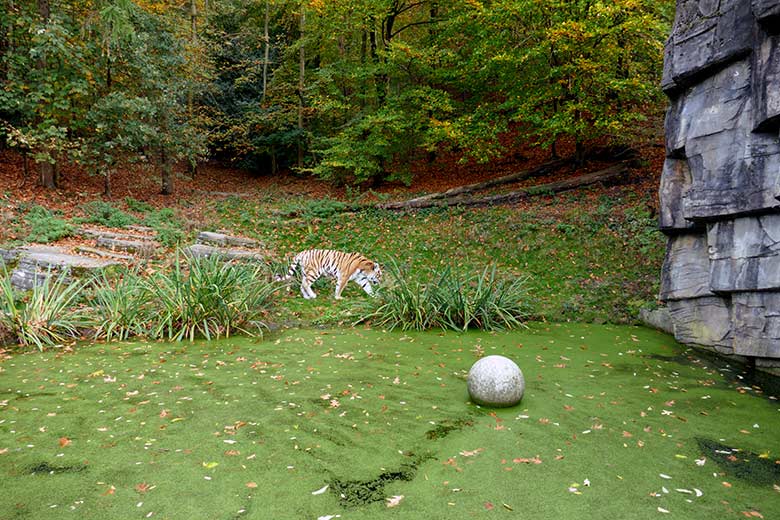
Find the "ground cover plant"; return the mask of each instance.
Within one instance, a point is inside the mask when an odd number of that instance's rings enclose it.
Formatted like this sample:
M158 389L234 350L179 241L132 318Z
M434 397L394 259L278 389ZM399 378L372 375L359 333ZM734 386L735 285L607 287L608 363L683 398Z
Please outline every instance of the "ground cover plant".
M55 351L18 355L0 365L0 474L3 480L1 518L291 518L460 518L490 514L521 515L525 518L574 518L586 511L606 517L662 518L772 518L780 514L778 460L780 441L771 427L777 423L778 401L734 366L700 357L660 333L642 328L610 325L532 324L530 329L502 333L384 332L377 330L291 330L262 339L236 338L188 343L122 343L83 345L67 356ZM509 355L523 368L528 387L519 407L488 410L469 403L464 379L467 370L480 355Z
M266 193L265 198L254 200L231 198L213 203L214 220L219 226L261 240L282 259L286 254L308 248L330 248L367 254L385 266L397 261L409 290L430 283L437 273L451 267L463 276L482 272L489 265L496 265L496 279L504 281L526 280L525 288L532 297L528 311L533 319L636 323L640 307L656 305L665 241L650 210L647 197L633 192L630 186L610 193L594 190L540 198L532 203L510 207L429 209L411 213L397 213L379 210L326 214L321 217L299 218L275 211L281 199L287 208L296 205L282 194ZM344 302L321 298L306 302L293 291L288 298L281 297L276 319L282 323L350 324L356 320L351 300L362 297L355 288L347 285ZM303 198L298 206L307 208Z
M367 301L361 305L359 321L372 323L376 326L389 329L420 330L435 328L466 331L470 328L486 330L500 330L521 327L530 307L526 286L527 279L519 278L511 281L498 278L496 266L488 266L480 273L461 273L449 266L437 271L429 270L426 281L422 282L410 276L392 261L386 269L385 279L390 280L379 294L378 298Z

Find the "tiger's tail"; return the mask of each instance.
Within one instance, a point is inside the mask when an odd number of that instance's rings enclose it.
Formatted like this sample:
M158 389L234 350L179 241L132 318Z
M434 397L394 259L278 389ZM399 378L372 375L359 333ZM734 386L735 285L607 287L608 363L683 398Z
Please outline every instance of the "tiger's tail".
M292 261L289 268L288 272L285 276L277 275L275 277L275 281L286 281L292 278L295 274L297 268L301 267L300 259L297 255Z

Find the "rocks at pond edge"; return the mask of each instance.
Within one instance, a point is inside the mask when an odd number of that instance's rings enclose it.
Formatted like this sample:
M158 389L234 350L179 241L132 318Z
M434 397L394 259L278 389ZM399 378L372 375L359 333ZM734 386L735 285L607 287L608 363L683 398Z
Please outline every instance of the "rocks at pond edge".
M667 155L659 187L660 209L659 228L669 237L663 269L660 298L667 303L675 337L683 343L704 345L723 354L753 357L758 367L780 367L780 4L775 0L679 0L672 32L666 44L662 87L670 99L665 125Z
M30 290L34 285L39 285L52 274L67 272L69 276L80 277L111 266L118 265L116 261L73 255L68 253L62 248L46 246L29 246L2 253L3 258L14 258L5 265L13 268L11 272L11 282L14 287L24 290Z

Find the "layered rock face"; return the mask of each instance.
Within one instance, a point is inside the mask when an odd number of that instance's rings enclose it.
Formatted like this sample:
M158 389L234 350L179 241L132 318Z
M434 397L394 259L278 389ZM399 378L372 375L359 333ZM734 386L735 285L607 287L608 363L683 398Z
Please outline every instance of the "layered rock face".
M665 49L663 88L671 102L666 119L666 159L660 185L660 228L669 238L662 276L661 299L667 302L678 341L711 347L723 353L755 358L757 366L780 367L780 0L678 0L674 27Z

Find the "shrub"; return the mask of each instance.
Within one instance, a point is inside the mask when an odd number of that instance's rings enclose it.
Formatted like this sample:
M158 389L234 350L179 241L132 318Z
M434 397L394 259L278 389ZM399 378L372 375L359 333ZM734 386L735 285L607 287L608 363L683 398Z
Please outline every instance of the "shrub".
M388 278L393 279L393 284L383 290L376 301L363 304L361 321L371 321L378 325L392 329L398 327L404 330L423 330L437 327L454 330L465 330L472 328L487 330L502 330L523 326L523 319L527 314L525 279L509 281L497 279L495 266L488 267L479 275L461 276L450 268L446 268L438 273L430 273L430 284L423 284L418 281L409 281L405 273L394 263L388 267Z
M523 318L527 315L527 303L526 279L520 278L510 281L497 278L495 265L485 268L481 275L474 275L463 278L447 268L440 276L436 285L441 316L442 327L465 331L471 327L485 330L500 330L521 327Z
M84 204L83 209L85 216L79 219L80 222L97 224L117 228L125 227L129 225L137 223L137 219L132 215L117 208L110 203L97 200Z
M207 258L190 258L187 263L178 253L171 269L154 273L144 283L147 298L154 301L149 332L150 336L180 341L184 339L193 340L197 335L209 339L228 336L236 330L251 335L258 329L257 323L277 286L269 282L261 266L227 262L215 255Z
M69 281L67 272L57 273L50 273L26 295L21 295L15 291L11 284L10 278L5 272L0 278L0 328L16 342L23 346L36 346L39 350L79 338L82 330L90 327L93 323L86 309L78 305L78 298L85 285L83 281Z
M174 211L170 208L164 208L148 213L144 218L144 224L154 229L157 234L157 241L168 247L175 247L182 242L185 236L181 222Z
M52 242L71 235L73 230L72 225L63 219L56 216L56 214L44 207L35 205L31 208L24 218L25 222L29 229L29 233L25 240L31 242L45 243Z
M153 211L154 207L147 203L128 196L124 199L128 209L135 212L144 213Z
M377 325L391 330L398 327L404 330L423 330L439 326L440 311L435 286L427 286L415 280L413 282L395 262L388 265L386 277L390 280L392 284L380 291L376 300L362 303L357 305L364 307L358 311L364 315L359 321L372 321Z

